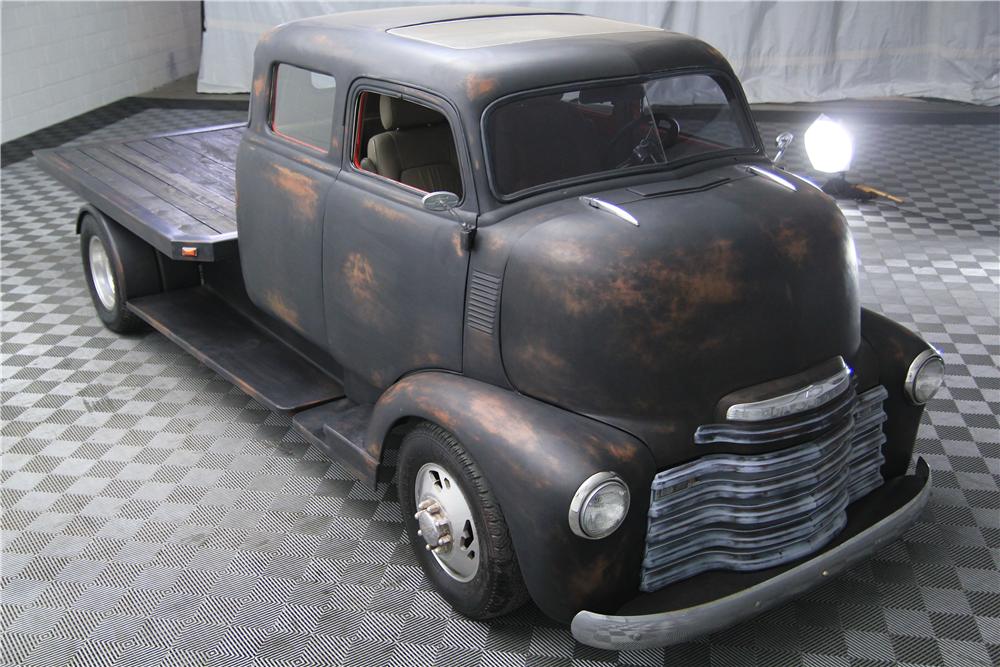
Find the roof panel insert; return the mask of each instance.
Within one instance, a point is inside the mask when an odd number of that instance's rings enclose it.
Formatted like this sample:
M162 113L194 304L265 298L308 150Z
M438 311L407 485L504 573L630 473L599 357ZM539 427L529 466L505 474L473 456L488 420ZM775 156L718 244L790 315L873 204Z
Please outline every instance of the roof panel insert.
M390 34L455 49L473 49L541 40L635 32L658 31L663 29L596 17L570 14L535 14L485 17L444 21L393 28L386 31Z

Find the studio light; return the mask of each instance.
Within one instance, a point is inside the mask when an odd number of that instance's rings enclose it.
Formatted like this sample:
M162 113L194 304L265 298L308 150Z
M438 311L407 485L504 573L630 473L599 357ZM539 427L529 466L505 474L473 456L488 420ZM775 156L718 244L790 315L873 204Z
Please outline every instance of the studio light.
M898 204L903 203L902 199L867 185L851 183L846 178L846 173L850 168L854 152L854 143L852 135L842 124L822 113L806 131L804 136L805 150L814 170L834 175L822 187L823 191L833 197L865 201L880 197L886 198Z
M853 155L853 139L850 133L841 124L825 115L820 115L806 131L804 137L806 151L813 168L824 173L844 173L849 169Z

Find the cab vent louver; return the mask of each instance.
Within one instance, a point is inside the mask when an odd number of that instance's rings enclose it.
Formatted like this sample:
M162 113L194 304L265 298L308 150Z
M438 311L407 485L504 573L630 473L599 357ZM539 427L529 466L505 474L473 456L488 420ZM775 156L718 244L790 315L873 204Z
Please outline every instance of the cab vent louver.
M492 335L494 331L501 286L501 277L479 271L473 271L470 281L467 310L467 325L471 328Z
M649 592L704 571L722 569L746 571L768 568L800 558L818 550L836 536L846 523L846 506L884 483L879 469L884 460L881 448L885 440L882 425L886 417L881 405L888 393L880 386L857 396L852 388L846 412L842 400L835 400L819 411L842 416L821 434L806 442L763 454L713 454L659 473L652 483L646 549L642 567L641 590ZM812 434L817 415L802 420L803 433Z

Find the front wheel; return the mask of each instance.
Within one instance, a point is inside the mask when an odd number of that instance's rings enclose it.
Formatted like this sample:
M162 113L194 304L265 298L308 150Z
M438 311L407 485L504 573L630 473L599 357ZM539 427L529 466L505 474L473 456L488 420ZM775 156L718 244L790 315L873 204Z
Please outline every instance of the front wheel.
M482 472L455 437L440 427L424 422L407 434L400 447L398 470L399 493L407 530L418 560L440 594L459 612L475 620L487 619L508 613L520 607L528 598L504 516Z

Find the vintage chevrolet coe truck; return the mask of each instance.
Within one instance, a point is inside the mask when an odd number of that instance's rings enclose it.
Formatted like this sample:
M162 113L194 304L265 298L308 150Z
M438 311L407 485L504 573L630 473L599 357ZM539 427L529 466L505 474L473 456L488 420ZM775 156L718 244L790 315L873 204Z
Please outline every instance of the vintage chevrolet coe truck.
M41 152L40 165L87 200L77 219L85 274L98 315L111 330L126 332L146 322L271 409L288 411L303 437L370 483L379 478L391 446L407 534L428 577L455 609L478 620L506 613L531 598L547 615L569 623L580 642L609 649L662 645L727 626L817 585L902 533L928 497L928 467L921 461L907 474L923 406L943 381L942 357L910 331L859 305L856 252L845 219L829 196L769 161L734 73L717 50L693 38L648 27L553 11L475 5L368 11L294 21L264 34L257 48L248 124Z

